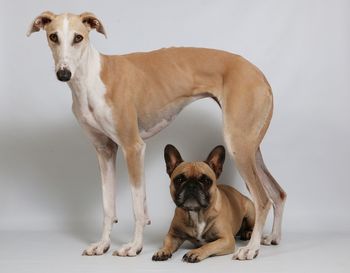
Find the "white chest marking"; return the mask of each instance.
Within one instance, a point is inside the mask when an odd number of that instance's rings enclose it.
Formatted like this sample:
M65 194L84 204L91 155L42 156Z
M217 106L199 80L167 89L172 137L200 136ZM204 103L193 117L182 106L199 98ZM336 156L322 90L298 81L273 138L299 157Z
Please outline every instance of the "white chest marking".
M202 221L199 221L199 217L198 212L189 211L190 215L190 216L193 222L196 229L196 239L203 243L206 241L202 238L202 235L206 225L206 222Z
M79 122L89 126L106 135L117 142L117 136L115 130L115 124L112 115L112 110L107 104L105 97L106 89L100 77L101 66L99 53L95 49L89 48L86 53L85 59L75 73L75 77L69 82L69 85L72 90L73 104L73 111Z

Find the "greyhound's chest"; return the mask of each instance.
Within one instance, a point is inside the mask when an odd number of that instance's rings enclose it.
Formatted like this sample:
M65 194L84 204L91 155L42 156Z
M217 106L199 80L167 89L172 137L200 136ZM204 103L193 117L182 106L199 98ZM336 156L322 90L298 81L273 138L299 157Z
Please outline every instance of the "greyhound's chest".
M83 126L87 126L107 136L115 141L117 140L115 129L115 124L113 119L112 110L105 100L105 88L102 82L97 81L93 84L84 84L76 85L72 84L71 89L72 87L73 104L72 108L73 112L78 120Z

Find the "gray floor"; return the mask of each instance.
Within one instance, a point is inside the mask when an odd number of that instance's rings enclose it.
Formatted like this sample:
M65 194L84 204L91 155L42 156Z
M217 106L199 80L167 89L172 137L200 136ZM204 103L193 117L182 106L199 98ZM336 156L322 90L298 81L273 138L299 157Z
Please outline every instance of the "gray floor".
M181 258L186 251L183 247L167 262L151 262L152 253L159 247L162 235L149 229L147 229L144 250L138 257L123 258L110 255L131 233L126 231L118 233L118 239L113 237L113 244L107 255L96 257L88 257L80 255L82 251L89 241L89 234L82 234L78 232L48 231L0 231L0 271L12 273L23 272L33 272L37 273L44 272L126 272L192 272L197 271L202 273L209 272L316 272L350 272L350 232L314 232L306 233L286 232L281 246L262 247L258 258L252 261L245 262L231 260L231 255L210 258L198 264L189 264L181 262Z

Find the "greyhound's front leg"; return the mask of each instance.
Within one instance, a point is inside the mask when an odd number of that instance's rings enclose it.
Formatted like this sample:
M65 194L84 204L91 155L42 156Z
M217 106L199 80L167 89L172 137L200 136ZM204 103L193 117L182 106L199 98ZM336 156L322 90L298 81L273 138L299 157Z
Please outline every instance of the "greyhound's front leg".
M108 251L111 242L110 239L110 235L113 224L117 222L116 214L115 209L115 197L116 163L116 159L117 145L110 140L107 142L103 143L94 143L97 154L101 174L103 202L104 216L102 236L100 241L96 243L91 244L83 253L83 255L101 255Z
M135 256L141 252L143 245L143 234L144 226L150 223L147 212L146 203L146 198L144 176L144 162L145 144L141 139L127 146L122 147L123 151L127 164L132 193L133 207L135 223L134 235L133 240L129 243L124 245L118 250L113 253L113 255L124 256Z

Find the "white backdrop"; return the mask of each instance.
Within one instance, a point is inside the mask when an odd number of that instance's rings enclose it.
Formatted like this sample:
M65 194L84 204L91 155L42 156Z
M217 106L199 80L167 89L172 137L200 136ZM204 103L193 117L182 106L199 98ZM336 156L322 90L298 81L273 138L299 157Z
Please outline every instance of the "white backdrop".
M284 225L284 230L348 230L350 226L349 214L344 215L350 204L349 158L350 148L350 74L350 1L232 1L193 0L189 1L38 1L0 0L0 97L0 230L66 229L79 233L89 231L91 235L85 241L98 239L102 221L102 203L98 169L94 151L71 113L71 95L68 86L55 79L53 61L43 32L33 34L29 39L25 35L29 24L41 11L50 10L56 13L92 11L103 21L107 31L108 39L96 33L91 33L93 43L99 51L109 54L121 54L136 51L145 51L171 46L191 46L217 48L240 54L258 66L265 74L274 90L275 108L272 122L262 145L262 151L269 169L288 193ZM204 159L214 146L223 143L221 131L221 115L215 101L201 100L187 107L171 125L147 142L146 161L146 177L148 200L152 224L148 229L165 232L173 212L163 158L163 148L168 143L173 143L187 160ZM132 209L126 169L121 152L118 156L117 211L120 223L114 227L113 236L118 237L118 229L126 228L131 238ZM221 181L244 190L243 184L231 160L227 160Z

